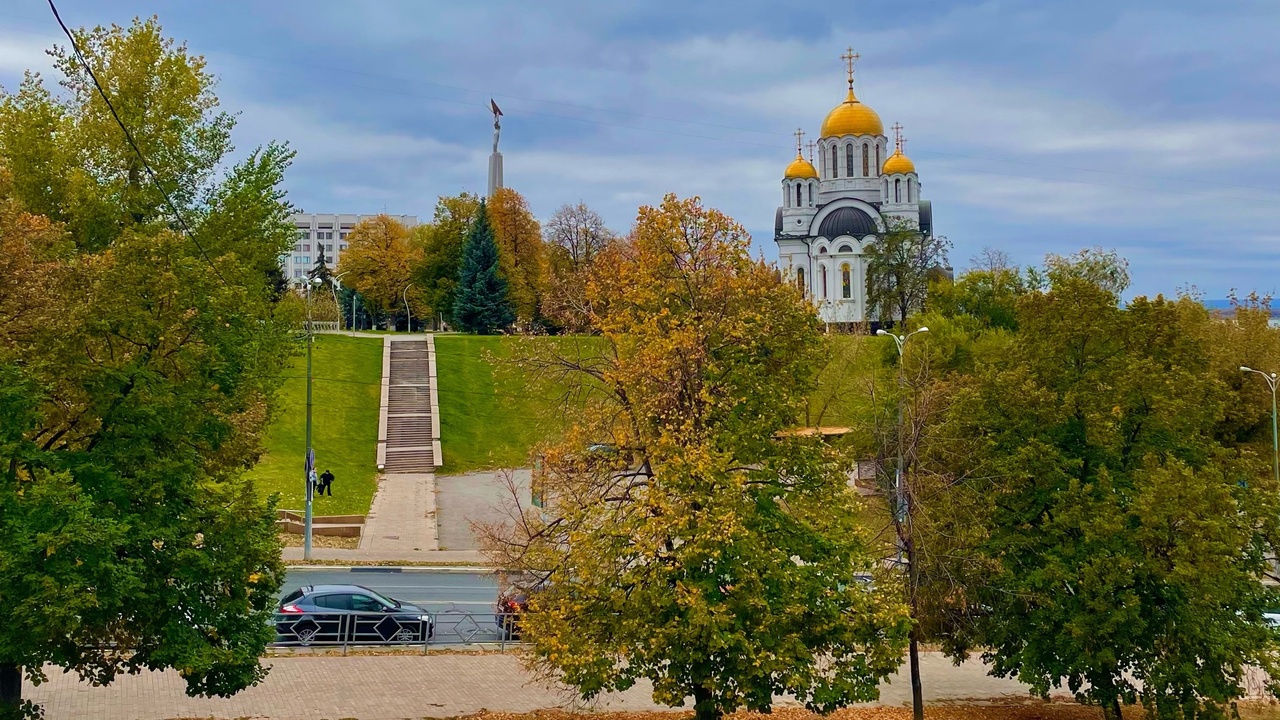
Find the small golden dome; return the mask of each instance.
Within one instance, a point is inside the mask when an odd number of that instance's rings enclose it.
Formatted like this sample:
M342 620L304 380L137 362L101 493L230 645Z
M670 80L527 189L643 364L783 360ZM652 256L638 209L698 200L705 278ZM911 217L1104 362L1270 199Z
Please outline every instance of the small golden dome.
M784 179L796 179L801 178L814 179L818 178L818 174L813 165L800 154L798 153L796 157L787 167L784 173Z
M915 173L916 171L914 164L909 158L902 153L901 149L897 149L884 162L881 174L885 175L899 173Z
M846 100L828 113L821 126L821 137L825 138L849 135L883 135L883 126L880 118L874 110L857 99L852 89L850 89Z

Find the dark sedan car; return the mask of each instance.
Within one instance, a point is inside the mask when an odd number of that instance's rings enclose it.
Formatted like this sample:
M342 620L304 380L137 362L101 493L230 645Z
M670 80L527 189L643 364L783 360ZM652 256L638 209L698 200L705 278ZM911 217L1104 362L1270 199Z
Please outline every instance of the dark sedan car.
M414 605L398 601L359 585L316 585L302 587L288 594L282 599L275 616L277 642L296 643L303 645L347 643L408 643L423 642L434 635L434 621L427 611Z

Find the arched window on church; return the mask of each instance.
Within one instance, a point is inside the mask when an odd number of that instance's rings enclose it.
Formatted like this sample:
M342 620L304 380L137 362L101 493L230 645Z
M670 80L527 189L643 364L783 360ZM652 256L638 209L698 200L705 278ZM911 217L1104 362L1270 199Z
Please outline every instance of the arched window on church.
M796 193L796 207L803 207L802 194L802 186L798 182L795 188Z
M803 268L797 268L796 273L796 283L798 288L804 295L806 290L805 281L805 274Z
M901 194L901 179L895 179L894 184L895 188L894 189L895 203L902 203Z
M831 160L830 177L835 178L839 176L838 167L838 149L834 144L831 149Z
M862 147L862 172L864 177L870 177L869 167L870 159L869 145L864 144Z
M887 177L883 183L883 196L887 202L889 190L889 185Z
M822 297L824 300L828 298L828 284L827 269L825 265L820 267L820 276L822 288Z
M908 202L912 202L918 200L918 192L915 181L908 177Z
M785 183L784 184L783 188L784 194L784 207L790 207L790 194L789 189Z
M848 144L846 147L846 177L854 177L855 162L854 155L854 149L852 144Z
M808 204L811 208L813 205L813 185L811 182L808 186Z
M875 158L876 164L877 174L879 173L882 166L881 155L881 149L877 141L875 152Z
M851 292L851 271L849 263L844 263L841 267L842 298L849 299L852 297Z

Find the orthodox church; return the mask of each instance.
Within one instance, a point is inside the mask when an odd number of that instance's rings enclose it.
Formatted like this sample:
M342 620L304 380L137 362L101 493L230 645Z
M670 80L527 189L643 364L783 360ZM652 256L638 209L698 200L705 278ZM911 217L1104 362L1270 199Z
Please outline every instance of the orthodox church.
M886 218L901 218L915 224L924 234L933 235L930 202L920 199L920 183L914 164L903 152L902 126L894 124L895 143L891 154L880 116L856 97L854 89L854 63L859 57L850 49L843 55L848 73L847 98L828 113L822 123L818 142L809 142L809 158L803 157L803 131L797 131L797 156L786 169L782 181L782 205L776 210L775 231L780 270L811 297L823 322L837 324L865 323L878 319L866 303L866 250L886 228Z

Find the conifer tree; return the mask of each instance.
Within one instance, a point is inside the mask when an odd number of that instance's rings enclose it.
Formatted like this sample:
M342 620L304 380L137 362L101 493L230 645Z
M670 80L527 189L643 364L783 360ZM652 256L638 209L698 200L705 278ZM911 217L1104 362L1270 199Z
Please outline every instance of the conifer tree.
M317 244L318 252L315 264L308 274L309 278L313 280L319 279L323 287L327 289L332 285L332 273L329 267L328 260L325 254L324 243Z
M488 334L511 325L516 318L508 293L508 283L499 271L499 255L484 199L482 200L464 250L455 300L454 317L464 330L481 334Z

